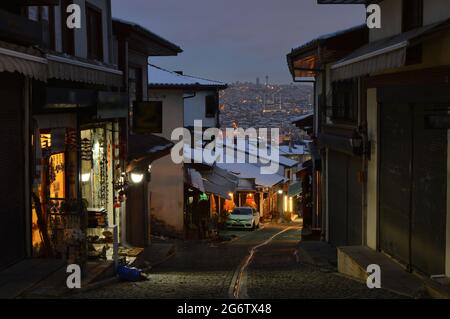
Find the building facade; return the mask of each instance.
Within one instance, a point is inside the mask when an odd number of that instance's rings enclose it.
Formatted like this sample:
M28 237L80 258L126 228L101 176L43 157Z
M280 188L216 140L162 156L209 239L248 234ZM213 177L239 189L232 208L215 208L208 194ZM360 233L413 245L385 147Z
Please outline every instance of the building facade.
M316 102L315 122L319 129L318 142L324 156L323 166L324 174L323 181L324 189L323 203L326 227L326 239L336 246L365 246L389 256L400 262L408 270L431 276L449 275L450 266L448 170L448 138L449 68L449 31L450 3L438 0L424 1L385 0L381 1L331 1L323 0L317 2L326 4L353 3L377 3L381 7L382 29L370 29L367 43L322 67L317 77L326 75L328 80L321 81L327 89L321 99ZM339 41L338 45L345 47L348 42Z
M116 259L125 212L126 191L130 183L131 167L135 169L143 162L148 166L151 161L167 153L172 145L166 140L150 136L144 146L129 138L129 123L130 100L143 100L130 88L129 65L139 61L143 68L141 83L146 82L148 55L175 55L181 51L178 47L155 35L142 34L141 30L135 30L138 38L123 47L123 34L115 33L119 37L113 38L113 25L111 15L111 2L107 0L86 1L33 1L33 6L15 0L1 6L2 24L0 52L1 64L2 96L7 106L2 108L2 131L6 146L10 149L9 156L2 157L5 167L11 167L3 172L4 181L12 181L12 172L17 172L13 182L1 183L4 190L15 188L10 206L4 205L2 214L6 219L1 232L3 242L12 242L0 260L0 269L27 258L54 258L84 265L88 259ZM67 6L73 3L80 7L81 28L73 28L67 23ZM139 46L140 59L134 56L133 45L144 38ZM153 152L145 152L127 147L136 146L146 150L156 147ZM140 92L146 92L144 83Z
M152 65L149 69L149 81L148 85L149 103L140 110L145 115L142 122L137 124L143 129L165 138L171 140L173 131L178 128L186 128L193 133L194 121L202 121L204 129L218 127L218 91L228 87L224 83L202 79L181 74L181 72L173 72ZM184 238L189 224L189 219L186 214L185 185L187 180L185 167L184 163L175 163L169 155L154 162L152 166L152 174L150 186L151 207L150 211L154 233ZM160 123L150 127L147 123Z

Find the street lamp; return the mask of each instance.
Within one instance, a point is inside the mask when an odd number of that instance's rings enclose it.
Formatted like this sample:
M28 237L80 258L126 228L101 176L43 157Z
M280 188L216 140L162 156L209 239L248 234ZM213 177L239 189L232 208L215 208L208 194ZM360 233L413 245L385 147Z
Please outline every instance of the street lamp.
M135 184L139 184L143 181L144 177L144 174L142 173L138 173L134 172L130 174L130 178L133 183Z
M84 183L88 183L90 181L91 175L90 173L85 173L81 175L81 181Z
M132 183L138 185L136 184L140 184L144 181L145 177L149 182L150 175L151 176L152 167L150 164L146 170L138 169L130 173L129 172L129 177Z

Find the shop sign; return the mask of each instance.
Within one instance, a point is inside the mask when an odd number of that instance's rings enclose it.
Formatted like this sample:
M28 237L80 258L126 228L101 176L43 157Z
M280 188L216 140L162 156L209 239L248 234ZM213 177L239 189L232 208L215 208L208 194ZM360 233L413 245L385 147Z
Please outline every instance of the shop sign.
M127 94L112 92L99 92L98 95L97 111L97 115L98 119L108 119L127 118L129 110L128 109L129 99Z

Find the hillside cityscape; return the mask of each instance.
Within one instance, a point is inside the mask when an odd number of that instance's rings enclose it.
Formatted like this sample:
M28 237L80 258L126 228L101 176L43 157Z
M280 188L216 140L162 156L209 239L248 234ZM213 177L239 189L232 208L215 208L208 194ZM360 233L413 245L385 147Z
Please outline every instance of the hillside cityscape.
M305 84L270 84L267 76L264 85L258 78L255 83L247 82L237 82L230 84L227 90L221 92L220 97L220 124L222 129L229 127L235 122L242 128L280 128L280 142L286 141L299 142L303 139L301 131L297 129L291 122L296 118L307 113L312 112L313 94L313 86Z

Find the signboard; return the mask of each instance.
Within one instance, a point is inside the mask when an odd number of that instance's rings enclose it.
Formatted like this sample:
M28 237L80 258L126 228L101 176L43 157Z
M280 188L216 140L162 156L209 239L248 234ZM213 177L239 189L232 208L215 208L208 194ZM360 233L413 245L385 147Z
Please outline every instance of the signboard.
M107 119L128 118L128 109L129 99L128 94L113 92L98 92L97 117L99 119Z
M136 133L148 134L149 133L162 133L162 111L163 101L149 101L147 102L134 102L133 107L133 131Z

